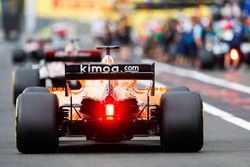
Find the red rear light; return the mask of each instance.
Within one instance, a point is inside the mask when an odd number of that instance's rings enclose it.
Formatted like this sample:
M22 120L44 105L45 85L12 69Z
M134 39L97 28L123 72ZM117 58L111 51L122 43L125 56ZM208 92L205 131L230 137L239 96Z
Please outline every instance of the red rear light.
M112 104L107 104L106 107L106 116L114 116L114 105Z
M108 96L105 97L104 104L104 113L103 113L106 120L114 120L116 114L115 111L115 100L113 96L108 95Z
M238 60L239 58L239 54L237 50L235 49L231 49L229 53L230 59L234 61Z
M106 109L105 111L106 115L106 120L113 120L114 118L114 105L112 104L106 104L105 110Z

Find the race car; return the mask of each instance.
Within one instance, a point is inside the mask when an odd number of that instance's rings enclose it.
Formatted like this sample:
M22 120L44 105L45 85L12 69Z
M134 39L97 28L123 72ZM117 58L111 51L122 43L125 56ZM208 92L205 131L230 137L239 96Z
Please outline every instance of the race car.
M28 38L21 47L17 47L13 50L11 60L13 64L18 64L26 62L38 62L42 59L44 58L44 51L52 48L52 43L51 39L47 38L49 39L38 38L40 39Z
M24 92L23 91L26 87L35 86L46 86L46 82L49 81L51 86L52 84L55 88L56 87L64 86L65 83L64 78L64 74L65 62L77 63L84 62L100 62L101 60L101 52L94 50L88 50L66 51L58 51L50 50L45 53L45 57L44 58L40 63L39 65L34 65L31 67L20 67L16 69L13 71L12 80L13 100L13 104L17 103L16 102L16 99L20 93Z
M44 53L49 50L64 50L64 49L67 44L67 31L65 26L56 24L52 26L51 30L52 32L51 37L48 38L34 37L27 38L25 42L23 43L21 47L20 46L15 48L12 53L12 63L15 64L25 63L28 62L37 63L42 59L44 59ZM75 42L75 39L71 39L71 42Z
M202 100L199 94L184 87L166 88L157 88L155 84L155 64L115 64L112 58L109 54L111 49L115 49L119 46L103 46L97 48L106 50L107 53L100 64L65 64L65 87L59 88L53 88L30 87L25 89L23 93L18 96L16 110L16 146L18 151L24 153L46 153L57 152L59 145L59 137L86 136L86 140L92 140L98 142L118 142L124 140L130 140L134 137L139 136L160 136L160 144L163 151L197 152L203 147L203 113ZM137 88L137 80L148 80L149 86L141 89Z

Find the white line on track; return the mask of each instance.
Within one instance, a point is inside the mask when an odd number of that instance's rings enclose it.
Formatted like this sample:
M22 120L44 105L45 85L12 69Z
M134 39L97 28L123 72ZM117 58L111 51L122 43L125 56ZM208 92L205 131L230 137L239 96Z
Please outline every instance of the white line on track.
M182 77L186 77L194 79L207 83L223 87L234 90L249 94L250 94L250 87L248 86L233 82L228 81L214 77L207 75L197 71L186 69L178 67L174 67L174 66L158 62L153 61L148 59L145 59L141 62L146 63L151 63L155 62L156 64L156 70L160 72L166 72L174 74Z
M203 109L205 112L217 117L221 118L221 119L231 123L238 126L242 128L250 131L250 122L247 121L233 115L216 107L211 105L204 102L203 103ZM147 81L139 80L138 83L147 86L149 85ZM159 82L155 82L156 86L160 87L164 87L165 85Z
M210 114L218 117L226 121L236 125L240 127L250 131L250 122L247 121L237 117L233 115L211 105L204 102L203 101L203 105L204 111Z

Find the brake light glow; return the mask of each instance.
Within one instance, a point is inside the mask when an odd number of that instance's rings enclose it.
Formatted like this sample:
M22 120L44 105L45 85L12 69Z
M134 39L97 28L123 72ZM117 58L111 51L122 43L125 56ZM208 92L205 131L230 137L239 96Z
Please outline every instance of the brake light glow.
M237 50L235 49L231 49L229 54L230 58L231 59L235 61L239 59L239 54Z
M110 116L106 117L106 120L114 120L114 117L113 116Z
M106 116L109 117L113 117L114 115L114 105L112 104L107 104L106 107Z

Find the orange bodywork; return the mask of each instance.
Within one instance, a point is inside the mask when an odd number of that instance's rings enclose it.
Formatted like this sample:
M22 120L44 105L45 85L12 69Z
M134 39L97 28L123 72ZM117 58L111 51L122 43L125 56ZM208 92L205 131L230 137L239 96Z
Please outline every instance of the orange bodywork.
M137 99L138 104L147 104L147 100L148 88L139 89L135 88L136 81L134 80L114 80L116 81L111 81L111 83L114 89L115 95L117 96L118 100L121 100L132 97ZM81 104L82 99L85 97L90 97L99 100L101 99L106 87L109 81L105 80L81 80L80 82L82 86L82 88L78 90L73 90L69 91L71 92L73 104ZM70 104L70 94L69 96L65 96L65 88L52 88L48 88L50 92L57 95L59 102L59 106L63 105L64 104ZM155 95L153 96L150 95L149 98L150 103L154 103L159 105L160 101L160 98L163 93L167 91L167 87L156 87L155 90ZM76 112L74 109L73 112L72 119L75 120L84 118L88 117L80 112L79 113L80 107L78 110L76 107ZM141 113L140 118L146 118L147 116L147 110L146 110Z

